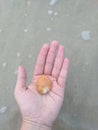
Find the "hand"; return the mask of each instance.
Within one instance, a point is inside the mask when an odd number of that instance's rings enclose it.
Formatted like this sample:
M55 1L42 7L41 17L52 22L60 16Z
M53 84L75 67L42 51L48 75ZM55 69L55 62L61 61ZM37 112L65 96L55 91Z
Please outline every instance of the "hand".
M25 69L21 66L19 66L18 70L18 74L17 81L15 89L15 97L20 109L22 115L22 119L27 122L32 123L40 124L48 126L52 126L53 123L57 117L63 102L64 96L65 85L66 81L68 66L68 59L64 57L64 46L60 45L59 45L57 41L52 41L50 45L46 44L43 45L38 56L34 72L31 83L28 87L26 84L26 73ZM37 92L35 84L39 76L43 74L49 76L52 82L52 89L50 92L45 95L41 95Z

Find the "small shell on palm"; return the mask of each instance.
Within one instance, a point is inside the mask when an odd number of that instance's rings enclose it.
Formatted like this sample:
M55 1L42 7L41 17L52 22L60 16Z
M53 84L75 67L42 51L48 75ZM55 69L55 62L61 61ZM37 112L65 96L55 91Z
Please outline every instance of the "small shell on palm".
M52 82L47 76L43 75L41 75L37 80L36 84L36 88L39 93L43 95L44 94L46 94L51 90L52 86Z

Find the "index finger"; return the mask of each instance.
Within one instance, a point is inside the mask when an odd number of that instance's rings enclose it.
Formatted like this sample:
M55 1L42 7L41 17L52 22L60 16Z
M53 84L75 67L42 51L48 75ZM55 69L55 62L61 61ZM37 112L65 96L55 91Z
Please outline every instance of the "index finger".
M34 75L38 75L43 74L44 68L45 63L48 51L49 47L49 45L48 44L44 44L41 49L39 53L35 67L34 71Z

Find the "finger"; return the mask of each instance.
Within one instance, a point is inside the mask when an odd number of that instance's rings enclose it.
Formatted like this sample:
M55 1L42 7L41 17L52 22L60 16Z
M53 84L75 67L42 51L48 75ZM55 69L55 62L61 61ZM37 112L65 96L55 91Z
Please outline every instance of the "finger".
M24 89L25 91L26 87L26 72L24 68L25 67L19 66L18 69L18 74L17 78L16 87L17 90L21 90Z
M66 57L63 62L62 66L58 79L58 81L57 81L60 86L63 87L65 86L67 75L68 67L69 61Z
M39 54L37 60L34 71L34 75L38 75L43 74L45 63L47 55L49 49L49 45L48 44L44 44L41 49Z
M45 74L50 74L52 70L53 65L55 56L56 55L56 51L58 46L58 41L54 40L56 41L53 41L51 42L49 51L47 57L44 71Z
M64 46L60 45L59 46L56 58L55 57L55 62L53 67L52 74L53 77L58 78L58 76L60 72L61 67L64 59Z

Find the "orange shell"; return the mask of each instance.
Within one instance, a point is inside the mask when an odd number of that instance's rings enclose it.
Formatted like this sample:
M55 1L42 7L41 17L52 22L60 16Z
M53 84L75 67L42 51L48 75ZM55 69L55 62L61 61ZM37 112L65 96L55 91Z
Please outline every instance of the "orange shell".
M40 94L44 94L48 93L51 89L52 87L52 83L50 79L46 76L45 75L41 75L37 80L36 84L36 88L37 90Z

